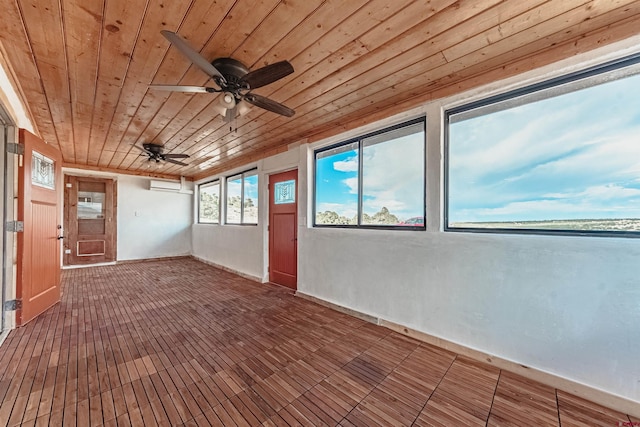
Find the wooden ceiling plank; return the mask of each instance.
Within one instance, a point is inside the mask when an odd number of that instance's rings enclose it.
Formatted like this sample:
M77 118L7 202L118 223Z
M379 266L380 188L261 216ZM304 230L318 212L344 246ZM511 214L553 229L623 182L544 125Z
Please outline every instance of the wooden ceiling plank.
M380 13L392 13L401 12L405 16L413 14L414 16L423 8L423 4L418 4L415 9L403 10L402 8L403 4L396 4L393 5L401 9L391 9L388 7L376 7L375 10L377 12L372 14L370 10L364 11L368 16L369 21L365 22L371 22L370 27L366 25L361 25L357 26L361 32L361 34L368 28L375 28L375 23L378 22L384 18ZM344 30L352 28L353 25L349 25L344 28L338 28L338 32L344 34ZM250 117L246 117L245 121L249 120L250 125L256 125L256 121ZM225 137L216 134L215 138L219 141L223 141ZM256 113L260 116L264 114L273 114L271 113L266 113L260 110ZM424 15L417 14L422 17L417 20L424 19ZM362 18L362 15L357 15L356 18ZM349 24L354 24L354 22L349 22ZM278 86L278 82L273 84ZM381 6L377 4L374 6ZM346 55L342 55L343 58ZM339 66L339 64L333 66Z
M252 5L246 2L236 3L232 9L226 16L224 20L208 43L201 52L202 57L213 58L221 56L227 56L231 54L231 49L235 50L243 38L226 38L226 46L229 51L222 51L218 48L216 54L211 53L217 36L230 32L242 34L250 34L267 15L271 12L278 2L274 0L264 1ZM183 94L172 94L168 101L162 105L162 112L153 116L161 122L168 123L182 111L193 111L190 104L194 102L201 102ZM194 84L201 85L205 83L207 79L200 70L192 66L185 77L178 83L185 84ZM153 139L165 142L169 139L159 133ZM162 127L162 132L173 134L177 131L165 131L166 125ZM237 40L238 45L231 46L232 40ZM234 25L228 26L229 20ZM185 59L186 66L190 65ZM196 110L202 110L202 106ZM192 116L192 112L186 116ZM247 19L238 19L243 17Z
M181 36L187 40L191 47L198 51L208 42L211 33L207 31L202 31L202 27L216 29L234 4L234 0L229 0L222 2L212 0L208 2L197 1L188 12L177 31ZM158 123L154 121L158 114L166 105L183 107L188 97L181 97L165 92L149 90L145 94L136 115L136 120L146 124L143 132L139 133L134 141L139 143L154 140L157 134ZM156 83L173 82L180 81L181 84L190 85L202 85L206 78L199 68L192 66L176 48L169 48L159 67L157 72L152 81ZM120 140L120 148L131 147L131 141ZM168 102L172 98L179 101ZM165 41L169 47L169 41ZM191 71L191 79L188 71Z
M132 169L144 167L131 144L158 136L168 149L194 153L187 166L167 165L163 172L170 175L199 174L240 165L284 150L291 141L337 133L360 123L368 123L435 98L532 68L638 32L639 0L590 1L582 0L521 2L513 0L442 0L422 1L358 0L341 9L335 0L304 4L299 0L222 3L161 4L163 0L97 0L86 6L77 0L16 0L7 2L4 20L17 15L0 37L42 136L62 149L65 161ZM233 133L216 112L215 96L151 93L146 88L151 79L168 78L200 85L207 78L177 54L157 32L168 23L182 22L181 34L202 47L203 57L235 56L254 68L283 59L291 60L297 73L256 91L296 109L296 116L287 119L256 107L232 123ZM80 38L100 39L100 58L95 57L96 50L83 51ZM161 10L174 7L170 19L163 19ZM126 17L115 16L114 10L131 10ZM104 22L99 20L101 5L105 5ZM120 34L126 37L107 48Z
M63 0L62 5L69 78L72 116L72 123L74 131L75 157L75 163L86 164L88 160L89 140L94 109L97 81L98 63L104 4L100 2L88 2L81 0Z
M640 6L635 2L632 6L621 8L599 17L581 22L552 36L534 42L530 48L529 56L524 56L522 52L515 54L509 50L504 54L503 59L492 61L494 69L488 72L485 64L477 64L473 70L469 72L478 77L472 79L464 80L465 84L461 84L459 79L452 80L439 89L431 83L399 93L393 93L393 89L388 89L379 95L395 102L398 107L395 112L399 112L416 106L430 99L452 95L495 80L524 72L564 58L568 49L577 53L585 52L604 43L602 36L602 25L613 22L620 22L619 18L626 16L631 16L636 18L627 18L632 24L626 25L616 36L612 36L605 42L610 42L622 39L637 33L637 28L632 26L640 21ZM336 122L336 117L345 122L354 121L347 116L336 114L335 118L327 116L327 125L318 125L316 134L307 136L312 140L317 140L331 134L345 130ZM515 61L519 67L508 66L515 71L506 74L504 70L509 61ZM564 34L568 31L576 35L568 43L564 38ZM443 76L449 75L453 68L438 71ZM590 37L591 45L584 41L589 33L593 33ZM373 100L363 102L373 106ZM581 43L579 49L574 49L577 43ZM378 119L379 115L373 114L373 118ZM457 70L467 70L461 66ZM394 113L385 111L387 115ZM547 52L553 52L553 57ZM446 67L452 67L448 63ZM337 132L336 126L340 128Z
M330 23L337 13L341 13L344 16L348 16L363 5L365 0L353 1L345 5L339 0L332 0L322 4L311 16L293 30L287 37L283 39L273 48L269 52L278 52L270 56L272 61L264 59L257 61L265 64L283 59L295 56L304 48L322 36L325 32L329 30L327 22ZM173 122L171 128L176 128L183 129L182 125ZM177 142L173 138L171 142L173 146L180 145L181 141ZM174 120L178 120L177 114L173 114ZM217 101L213 99L212 103ZM166 135L163 139L167 139Z
M132 53L146 12L148 1L116 0L106 0L104 15L104 28L101 35L100 44L100 52L95 104L96 108L90 134L88 164L96 166L102 154L108 131L111 125L122 92L122 88L131 60Z
M169 47L158 33L163 29L175 28L183 19L190 6L190 2L172 2L164 0L157 0L152 2L146 12L132 55L132 59L127 71L122 90L122 95L119 101L112 121L108 131L103 150L111 150L118 146L123 135L135 115L148 88L148 84L157 70ZM118 167L119 162L110 162L108 166L98 163L102 166Z
M4 6L2 11L4 26L0 36L2 52L6 53L6 60L10 65L17 79L16 83L20 86L27 104L26 108L30 109L33 115L34 127L43 139L57 147L58 142L53 129L53 123L36 64L28 41L20 11L16 2L10 2Z
M502 20L495 25L485 31L474 34L470 34L455 45L443 50L443 53L447 61L452 61L489 45L495 42L529 28L536 24L546 21L569 10L573 9L589 2L589 0L578 0L576 1L557 2L551 1L547 2L543 7L532 8L527 13L519 14L517 19L506 20Z
M40 63L38 67L43 78L44 91L46 96L53 121L55 132L61 153L64 161L73 161L75 157L74 143L69 95L69 82L67 70L47 63ZM59 102L64 99L67 102Z
M532 43L493 57L481 64L472 65L442 78L444 89L437 89L434 93L439 94L453 86L460 85L476 87L491 77L495 77L500 69L516 69L508 75L520 73L558 61L569 55L574 55L585 52L599 46L627 38L637 33L637 26L635 31L629 30L634 24L640 24L640 5L635 3L625 7L619 8L592 19L581 22L560 32L539 39ZM566 33L574 34L574 38L567 41L565 37ZM527 65L525 68L515 68L515 63ZM564 46L564 51L556 49L557 44ZM483 69L491 69L490 73L482 72ZM561 52L566 52L565 56Z
M329 38L335 43L347 44L378 24L385 19L387 15L395 13L402 9L405 3L395 2L390 5L388 0L378 0L367 4L367 8L362 8L353 15L348 17L339 24L333 27L331 33L336 33ZM311 50L306 50L308 56L315 58L321 56L325 57L331 54L330 43L325 40L325 43L318 42L312 46ZM254 123L256 118L265 114L269 117L273 114L259 109L254 109L251 113L244 118L240 118L249 123ZM270 89L274 87L282 87L283 82L277 82L267 87ZM297 70L296 75L300 72L299 67L295 66ZM221 135L215 135L216 139ZM323 36L324 40L328 36Z
M393 13L397 12L397 9L390 9L387 7L376 7L375 9L378 13L382 13L379 11L383 11L387 13ZM416 10L404 11L404 15L407 16L412 14L415 15L415 12L419 12L424 5L418 4ZM374 14L371 17L371 12L369 18L374 20L375 22L379 22L382 18L382 16ZM196 146L194 144L187 152L191 151L192 148ZM398 5L397 4L394 6L399 7L403 6L402 4ZM362 31L362 25L357 27ZM345 28L352 28L352 25ZM255 123L254 119L251 123ZM444 7L443 5L438 7ZM271 114L270 112L266 114ZM262 115L262 113L259 114ZM375 5L378 6L380 5Z
M62 18L58 0L18 0L18 1L31 46L38 63L46 63L61 68L66 68L66 61L63 53L65 48L63 38Z
M264 55L253 64L256 67L262 66L284 60L291 61L327 34L333 30L342 22L340 18L347 18L366 5L367 0L352 0L345 2L342 0L328 0L323 3L311 14L302 22L292 30L276 44ZM305 68L315 65L315 63L308 63ZM296 62L300 61L299 57Z
M368 94L361 89L359 91L357 96L351 95L353 96L348 95L339 99L339 102L341 102L345 105L349 105L353 107L358 98L364 97ZM367 100L364 105L366 105L366 102L370 103L375 102L383 102L384 96L388 96L388 94L383 95L379 96L380 99L372 100ZM238 151L235 148L231 148L225 152L228 155L233 154ZM252 147L258 148L261 146L254 143L248 144ZM334 106L337 101L327 105ZM261 137L266 138L269 136L265 134ZM329 116L324 116L325 121ZM370 93L375 93L376 91L374 90ZM344 114L341 110L339 114ZM330 108L331 111L335 108ZM475 58L472 62L477 60ZM589 20L585 21L589 23ZM308 119L312 119L309 116ZM293 125L293 123L290 124Z
M206 58L230 57L238 48L249 35L253 33L260 24L279 4L281 0L261 0L252 2L242 1L237 1L222 23L216 31L214 35L202 52L203 56Z
M55 135L55 143L59 148L65 161L73 161L75 157L73 142L72 119L70 105L69 84L63 36L61 11L57 0L19 0L18 2L30 49L33 53L39 74L42 80L42 85L52 119L52 123Z
M266 16L251 34L246 37L239 47L235 49L231 56L252 68L256 65L256 61L263 56L270 48L281 40L302 21L322 4L325 0L287 0L279 3L270 14Z
M392 41L385 44L383 40L373 41L381 38L373 35L369 34L367 39L370 47L373 48L378 44L382 44L388 47L389 52L393 52L402 51L402 45L414 46L417 42L415 40L423 41L424 39L418 35L425 33L429 27L431 34L436 34L440 31L444 31L449 28L453 22L470 19L472 13L479 13L483 15L485 9L490 9L496 2L488 2L483 4L483 8L476 7L471 10L463 9L459 12L460 9L456 7L449 8L442 12L443 16L437 15L439 19L427 20L422 22L418 21L409 21L410 23L403 26L397 25L400 28L406 28L406 26L412 26L410 31L406 31ZM373 73L379 76L381 67L377 66L384 61L380 58L371 55L367 56L368 62L367 68L374 70ZM416 16L417 10L407 8L399 14L398 20L407 22L406 16ZM401 70L405 65L402 61L395 61L394 66ZM341 81L333 76L327 81L337 82L338 88ZM225 136L218 138L217 144L225 143ZM430 13L436 13L442 10L434 7ZM420 53L425 49L420 46L414 49ZM439 8L445 8L450 4L440 4ZM320 89L319 94L325 93L328 89ZM449 40L455 40L453 35L447 35ZM299 95L304 100L306 93L304 93ZM492 21L482 17L486 22L493 23ZM378 34L375 29L370 32ZM440 23L446 23L443 27ZM383 50L382 54L387 54ZM388 56L394 55L389 53ZM358 77L358 81L362 80ZM242 137L246 137L245 133Z
M192 115L191 120L183 125L186 129L189 125L195 129L201 128L204 123L208 123L211 119L211 117L217 115L218 113L208 101L201 97L200 101L202 107L198 113L194 108L194 112ZM135 157L130 156L123 160L120 167L126 169L133 167L135 168L134 162L136 161ZM183 152L175 148L178 144L175 139L171 139L170 142L164 143L167 152ZM161 138L157 138L154 140L158 143L162 143L163 139Z
M282 2L264 19L258 27L244 42L240 47L236 49L236 58L247 64L253 64L270 46L274 41L277 42L290 31L298 25L298 23L312 11L316 9L321 0L317 2L311 2L307 0L296 0L289 2ZM203 125L197 120L190 123L199 129ZM242 51L243 55L238 56L238 51ZM265 32L264 28L269 28L268 32ZM278 28L277 32L273 31L273 28Z
M94 102L94 109L93 118L89 141L88 160L87 164L90 166L97 166L100 157L103 153L103 148L108 128L112 120L121 91L121 85L108 82L98 78L96 93L96 98Z

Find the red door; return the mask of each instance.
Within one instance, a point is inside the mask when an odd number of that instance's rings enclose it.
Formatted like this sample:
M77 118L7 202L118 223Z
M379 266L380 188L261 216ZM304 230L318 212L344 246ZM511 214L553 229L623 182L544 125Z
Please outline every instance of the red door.
M269 176L269 271L270 281L293 289L297 289L297 170Z
M36 136L23 129L19 129L19 142L24 145L24 154L18 176L18 220L24 222L24 231L18 234L17 287L17 299L21 300L23 306L17 313L17 325L23 325L37 316L48 308L60 301L60 245L58 237L62 232L60 224L62 187L61 160L60 152L54 147L45 143Z

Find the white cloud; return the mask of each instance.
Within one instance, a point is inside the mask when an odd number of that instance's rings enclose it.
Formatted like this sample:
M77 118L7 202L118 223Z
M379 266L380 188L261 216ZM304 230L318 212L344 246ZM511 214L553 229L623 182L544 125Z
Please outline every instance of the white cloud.
M358 162L357 158L350 158L348 159L334 162L333 167L336 171L345 172L353 172L358 171Z
M640 146L638 138L640 127L636 109L630 108L640 97L640 77L636 76L633 81L618 81L535 103L453 124L451 130L449 181L451 201L456 216L481 216L486 220L505 220L536 216L543 219L574 215L579 216L598 215L606 211L611 216L623 211L626 216L640 214Z
M424 172L424 141L422 135L418 134L400 138L391 142L377 144L365 147L363 151L363 208L365 212L371 214L379 211L384 207L388 208L391 213L402 219L423 214Z

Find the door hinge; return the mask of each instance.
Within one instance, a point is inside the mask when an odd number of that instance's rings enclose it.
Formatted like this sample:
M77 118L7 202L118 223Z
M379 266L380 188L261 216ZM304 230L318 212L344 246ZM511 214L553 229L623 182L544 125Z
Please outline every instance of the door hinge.
M24 232L24 222L22 221L7 221L5 224L5 231L10 232Z
M16 143L7 143L6 146L6 152L9 153L20 155L24 155L25 151L25 149L24 144Z
M22 300L18 299L13 299L15 300L9 300L4 302L4 310L7 311L14 311L18 310L22 308Z

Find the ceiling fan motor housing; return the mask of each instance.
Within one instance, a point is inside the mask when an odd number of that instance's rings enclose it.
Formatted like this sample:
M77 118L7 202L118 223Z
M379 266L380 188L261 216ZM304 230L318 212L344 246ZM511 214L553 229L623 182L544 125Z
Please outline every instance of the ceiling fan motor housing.
M222 74L226 80L226 84L222 84L221 87L226 91L228 91L238 95L238 91L244 89L249 89L241 83L241 79L250 72L247 67L239 61L232 58L218 58L213 61L212 64Z

